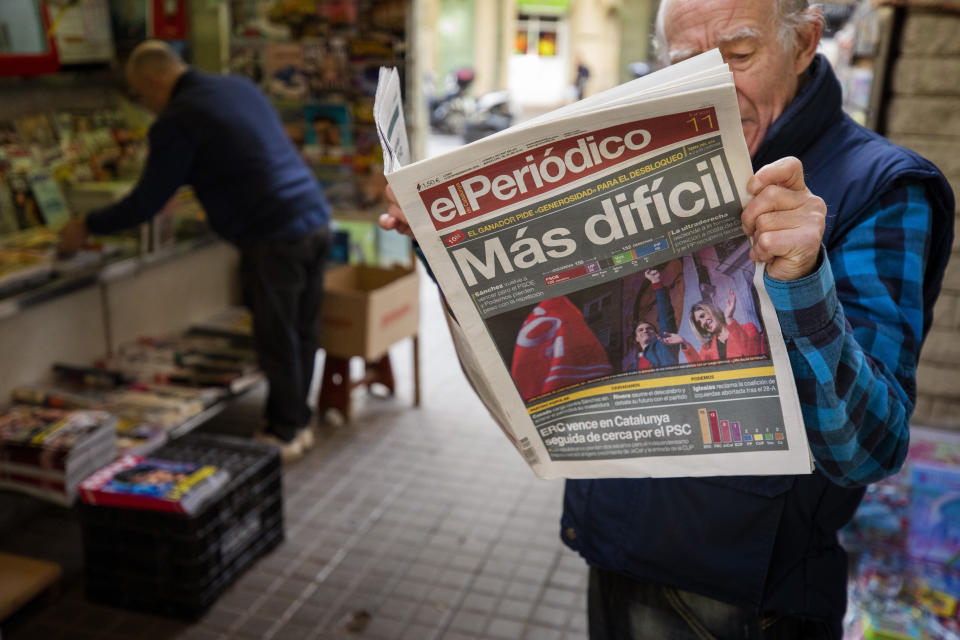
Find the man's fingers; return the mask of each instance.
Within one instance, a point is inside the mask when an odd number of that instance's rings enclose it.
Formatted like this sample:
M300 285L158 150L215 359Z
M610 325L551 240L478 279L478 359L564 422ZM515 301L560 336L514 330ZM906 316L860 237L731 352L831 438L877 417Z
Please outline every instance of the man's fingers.
M818 253L820 245L820 235L813 229L807 226L799 226L788 228L782 228L775 231L756 233L751 253L755 256L755 261L764 262L769 262L777 258L805 261Z
M812 232L822 236L824 218L809 211L796 210L767 212L757 218L754 225L754 231L752 235L756 243L760 235L801 228L808 229Z
M412 230L406 222L388 212L381 214L378 220L379 226L385 230L389 231L393 230L413 238Z
M385 189L385 194L388 200L395 205L398 205L398 201L391 187L388 183Z
M741 218L742 227L746 235L752 236L756 230L757 222L762 216L778 212L802 211L825 215L826 207L822 199L811 194L807 190L801 191L790 190L779 186L770 186L765 188L744 208Z
M788 189L797 190L805 190L806 186L803 177L803 167L800 160L792 156L787 156L765 166L759 169L748 181L747 189L750 194L755 195L769 185L778 185Z

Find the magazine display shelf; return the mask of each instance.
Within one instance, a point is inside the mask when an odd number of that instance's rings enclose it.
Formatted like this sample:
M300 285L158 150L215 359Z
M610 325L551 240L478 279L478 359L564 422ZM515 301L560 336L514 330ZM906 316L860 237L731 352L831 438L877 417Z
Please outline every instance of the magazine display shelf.
M33 306L70 294L83 288L112 282L141 273L145 270L214 244L216 240L211 236L204 236L179 243L171 248L140 256L124 257L108 261L102 264L90 266L61 274L36 286L6 297L0 298L0 321Z
M45 379L53 362L91 362L112 352L116 346L146 334L160 334L181 329L236 303L239 289L236 279L237 255L233 248L210 237L203 237L151 254L112 261L104 265L81 270L50 280L39 286L0 300L0 349L5 365L0 374L0 402L5 402L15 387Z

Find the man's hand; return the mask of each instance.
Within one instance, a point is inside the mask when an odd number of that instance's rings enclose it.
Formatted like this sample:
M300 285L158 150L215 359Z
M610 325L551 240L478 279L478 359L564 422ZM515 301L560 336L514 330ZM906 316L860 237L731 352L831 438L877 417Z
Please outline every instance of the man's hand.
M671 345L682 345L686 342L684 338L678 334L663 331L660 338L664 343Z
M84 244L88 235L84 218L82 217L74 217L66 223L60 232L60 242L58 248L59 253L63 255L71 255L81 248Z
M766 263L766 273L772 278L783 281L795 280L807 276L815 270L825 226L826 206L823 200L811 193L804 183L802 163L796 157L786 157L760 168L748 182L747 191L755 196L743 211L742 222L744 233L753 240L750 256L753 260Z
M380 227L386 230L394 230L411 238L414 237L404 214L400 208L396 196L388 184L385 189L386 196L390 203L387 213L381 214L378 221Z

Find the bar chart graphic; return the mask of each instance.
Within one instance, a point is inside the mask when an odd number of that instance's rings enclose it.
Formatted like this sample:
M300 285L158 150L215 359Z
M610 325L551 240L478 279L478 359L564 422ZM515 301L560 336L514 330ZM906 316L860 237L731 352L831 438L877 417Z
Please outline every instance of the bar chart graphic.
M629 263L668 250L670 246L666 237L643 243L629 250L618 253L609 257L595 260L544 276L544 281L547 286L555 285L588 275L592 275L609 268Z
M722 416L718 410L704 407L698 409L701 437L705 448L756 446L784 446L786 442L783 426L772 427L768 426L749 426L741 423L741 421Z

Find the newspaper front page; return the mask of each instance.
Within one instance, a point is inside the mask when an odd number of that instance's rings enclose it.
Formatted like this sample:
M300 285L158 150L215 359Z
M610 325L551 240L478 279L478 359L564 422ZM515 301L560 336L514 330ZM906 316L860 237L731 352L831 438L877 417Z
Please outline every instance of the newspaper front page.
M385 71L375 109L390 183L440 287L452 317L447 319L465 373L497 423L539 477L660 477L810 473L812 466L792 373L776 316L762 283L762 266L754 265L740 223L751 168L730 73L714 51L438 157L407 165L398 80Z

